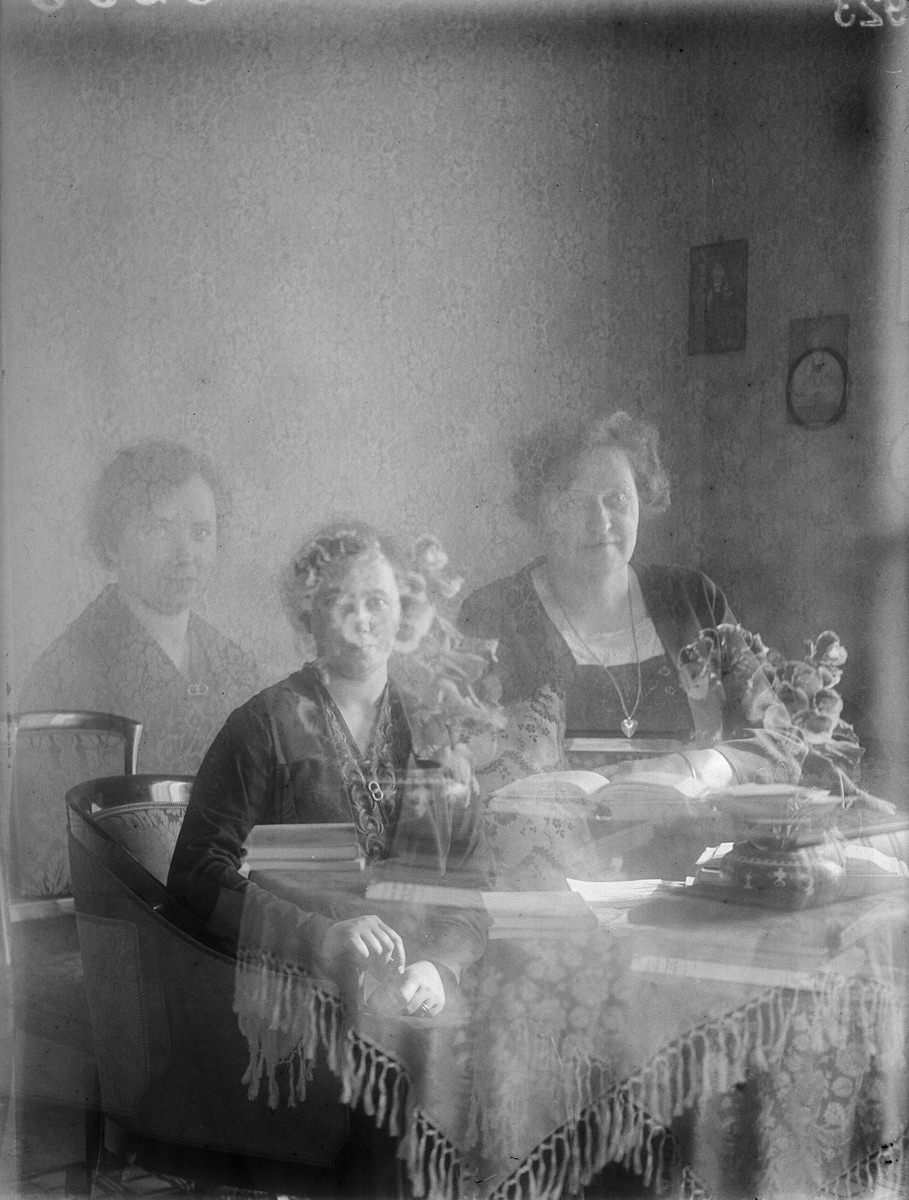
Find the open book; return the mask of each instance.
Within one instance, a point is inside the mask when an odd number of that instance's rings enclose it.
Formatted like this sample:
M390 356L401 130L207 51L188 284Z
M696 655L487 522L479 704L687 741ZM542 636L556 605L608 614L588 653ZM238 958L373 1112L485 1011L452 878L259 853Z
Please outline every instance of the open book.
M666 772L651 771L641 773L629 779L608 782L597 794L598 815L602 818L629 819L636 816L643 820L683 814L690 811L690 802L702 795L705 789L702 783L693 777L680 780L677 775Z
M563 815L571 807L593 823L593 837L616 836L623 830L630 830L668 818L689 813L691 801L703 791L703 785L694 779L679 780L677 775L656 771L639 774L632 779L614 782L599 772L583 770L566 770L529 776L502 787L488 798L486 808L488 813L531 813L538 818Z
M633 779L611 782L607 776L597 771L577 769L539 773L517 780L504 786L494 793L497 800L518 799L591 799L602 791L604 800L619 800L626 795L634 800L655 803L671 801L678 805L704 791L703 785L693 778L679 780L677 774L657 770L639 773Z
M568 770L533 775L513 782L495 792L486 801L486 813L491 819L521 817L544 826L550 818L559 821L567 817L586 827L590 847L596 846L596 856L602 863L619 862L622 856L647 844L658 821L671 815L687 813L689 797L673 783L675 776L657 773L639 776L632 782L612 784L602 773L585 770ZM584 871L582 864L574 863L568 868L571 873Z
M591 810L590 798L607 783L607 779L599 772L584 770L563 770L530 775L507 784L493 793L487 801L487 810L501 812L532 810L542 816L548 806L558 807L575 802L583 804L587 812Z

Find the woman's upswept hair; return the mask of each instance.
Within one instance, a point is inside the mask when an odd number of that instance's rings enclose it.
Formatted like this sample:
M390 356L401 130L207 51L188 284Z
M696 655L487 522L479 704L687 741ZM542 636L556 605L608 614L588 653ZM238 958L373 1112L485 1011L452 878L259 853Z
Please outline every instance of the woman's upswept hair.
M588 452L603 447L622 451L628 460L635 482L643 511L649 514L662 513L669 507L670 484L659 455L659 435L655 426L624 411L618 411L606 416L587 416L567 422L564 418L557 418L523 436L514 444L511 459L516 485L512 503L518 515L530 524L537 524L541 500L545 492L570 488L580 459Z
M357 519L341 517L333 520L311 531L304 539L300 547L283 572L281 582L282 601L291 624L297 632L310 634L313 603L318 589L326 577L335 573L351 560L366 554L378 554L388 560L397 576L402 567L399 551L393 543L367 523Z
M102 564L110 570L115 565L113 555L128 521L149 509L154 502L198 475L212 490L220 532L228 517L227 497L215 467L207 457L178 442L148 439L122 449L104 469L91 495L87 517L89 542Z

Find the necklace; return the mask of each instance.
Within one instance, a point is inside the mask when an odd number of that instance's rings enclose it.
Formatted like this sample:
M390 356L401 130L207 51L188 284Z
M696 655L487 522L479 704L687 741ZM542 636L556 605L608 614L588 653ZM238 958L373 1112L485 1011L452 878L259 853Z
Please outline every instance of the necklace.
M327 730L360 844L368 860L386 857L391 837L394 811L395 777L394 766L388 752L390 743L390 711L387 686L381 698L377 720L369 746L365 752L360 750L328 688L320 678L321 688L318 695Z
M637 687L635 701L630 710L626 704L622 691L612 671L581 635L569 616L553 588L552 593L567 624L586 651L606 672L617 694L624 716L620 724L621 729L626 738L632 738L638 728L639 723L635 716L642 698L642 676L640 658L635 626L629 576L627 587L628 604L637 673Z

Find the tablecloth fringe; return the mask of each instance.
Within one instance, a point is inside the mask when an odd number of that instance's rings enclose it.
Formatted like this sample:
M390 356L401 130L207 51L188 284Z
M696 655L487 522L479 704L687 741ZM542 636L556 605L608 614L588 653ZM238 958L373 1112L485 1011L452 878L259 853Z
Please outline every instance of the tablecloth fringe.
M619 1162L644 1178L645 1187L664 1174L666 1135L630 1097L625 1088L617 1088L596 1108L588 1111L576 1121L562 1127L542 1142L528 1159L493 1194L496 1200L556 1200L578 1193L606 1163Z
M378 1128L386 1127L392 1136L399 1137L406 1127L405 1107L408 1087L408 1082L402 1067L376 1046L369 1044L349 1029L345 1040L344 1059L341 1073L342 1089L341 1101L353 1107L360 1105L367 1114L373 1117Z
M718 1095L743 1082L751 1070L765 1071L779 1065L794 1016L804 998L801 992L770 988L746 1004L701 1024L656 1055L641 1072L631 1078L628 1088L632 1100L664 1125L698 1102ZM874 979L828 973L819 975L811 994L812 1028L819 1045L841 1042L856 1027L873 1054L886 1047L888 1053L898 1052L891 1033L904 1016L904 1008L894 989Z
M781 1061L793 1018L802 1000L798 992L770 988L740 1008L706 1021L658 1053L646 1066L622 1084L587 1099L577 1116L548 1137L494 1195L505 1200L558 1200L585 1185L607 1164L616 1162L642 1176L645 1187L666 1175L667 1130L672 1121L695 1104L722 1094L744 1081L752 1070L768 1071ZM865 1038L882 1046L894 1045L886 1032L903 1013L892 989L874 980L822 974L811 996L815 1014L811 1025L832 1040L846 1037L847 1030L857 1024ZM574 1065L578 1096L597 1079L597 1072L579 1062ZM691 1177L684 1200L702 1200L706 1196Z
M814 1200L900 1200L909 1194L909 1127L900 1138L883 1146L872 1155L814 1194ZM679 1200L714 1200L713 1196L696 1178L690 1166L685 1166L680 1173Z
M416 1109L412 1115L408 1137L402 1149L409 1171L412 1195L421 1200L458 1200L460 1194L460 1172L458 1158L452 1146Z
M862 1197L876 1197L879 1193L895 1199L909 1195L909 1126L899 1138L881 1147L873 1154L841 1176L817 1194L817 1200L858 1200Z
M409 1099L410 1082L400 1063L350 1029L347 1034L342 1077L342 1101L352 1106L360 1105L366 1113L374 1118L378 1128L386 1127L391 1135L399 1138L398 1155L406 1162L413 1196L418 1200L458 1200L460 1193L460 1159L449 1141Z
M251 1055L243 1079L250 1100L255 1098L264 1084L268 1089L268 1105L274 1109L282 1101L291 1106L304 1099L319 1051L325 1053L328 1066L341 1083L341 1102L361 1109L399 1141L399 1156L407 1162L414 1197L423 1200L459 1200L460 1161L454 1147L409 1099L410 1083L400 1063L345 1025L340 998L322 987L296 965L260 951L238 955L233 1007Z
M619 1162L643 1177L646 1187L664 1172L665 1129L692 1105L728 1091L755 1069L766 1071L779 1063L800 998L798 991L769 989L741 1007L704 1022L656 1054L646 1066L617 1087L610 1087L598 1064L570 1054L564 1059L576 1116L545 1139L495 1194L507 1200L560 1200L588 1183L607 1163ZM266 1081L269 1105L276 1108L280 1098L279 1068L285 1068L289 1085L285 1102L302 1101L320 1049L342 1084L342 1101L360 1106L400 1141L400 1153L407 1161L416 1198L457 1200L458 1156L445 1137L408 1101L409 1083L400 1064L349 1028L344 1033L340 1000L291 963L263 959L262 953L239 957L234 1007L251 1055L243 1080L252 1099ZM891 989L875 980L829 974L818 977L811 999L817 1036L836 1041L857 1025L865 1039L881 1047L892 1047L892 1022L904 1014ZM901 1179L909 1172L900 1164Z
M743 1079L752 1063L764 1068L779 1055L798 999L778 990L769 990L742 1009L702 1024L658 1054L641 1070L620 1086L606 1089L598 1098L590 1097L577 1116L546 1139L499 1190L504 1200L530 1196L535 1200L556 1200L587 1184L608 1163L618 1162L642 1176L645 1186L664 1174L665 1131L670 1121L706 1095L725 1091ZM576 1064L579 1095L597 1074Z
M338 997L320 986L291 962L277 960L260 952L239 955L235 975L234 1008L240 1030L249 1047L250 1059L242 1079L251 1100L257 1096L264 1080L267 1084L269 1107L277 1107L281 1094L278 1078L279 1068L284 1067L289 1084L285 1099L290 1106L306 1098L307 1088L320 1047L326 1054L328 1066L335 1074L339 1073L341 1006Z

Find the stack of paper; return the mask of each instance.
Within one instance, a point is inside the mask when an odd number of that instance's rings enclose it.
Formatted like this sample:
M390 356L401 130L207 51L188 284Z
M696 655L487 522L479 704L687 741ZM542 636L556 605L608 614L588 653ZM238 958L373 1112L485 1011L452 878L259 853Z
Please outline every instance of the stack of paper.
M414 906L467 908L485 910L491 921L489 933L490 938L517 938L542 936L592 928L597 925L596 917L580 895L571 891L484 891L451 887L401 883L383 882L370 884L366 890L366 898L384 902L393 902Z
M659 879L638 879L607 881L590 881L567 878L568 887L584 899L586 903L594 909L600 905L611 907L630 907L660 891L670 889L674 886Z
M323 824L279 824L255 826L248 836L245 848L246 864L250 871L337 872L362 870L363 861L354 825L350 823L327 823Z
M492 922L489 936L495 938L515 938L557 935L594 927L598 924L595 915L580 895L571 891L526 891L522 892L497 892L481 893Z
M627 922L612 927L631 943L631 968L636 973L678 976L767 987L810 988L812 977L828 968L840 948L838 934L844 921L823 908L796 912L771 912L747 905L721 904L682 885L666 893L660 891L627 912Z

